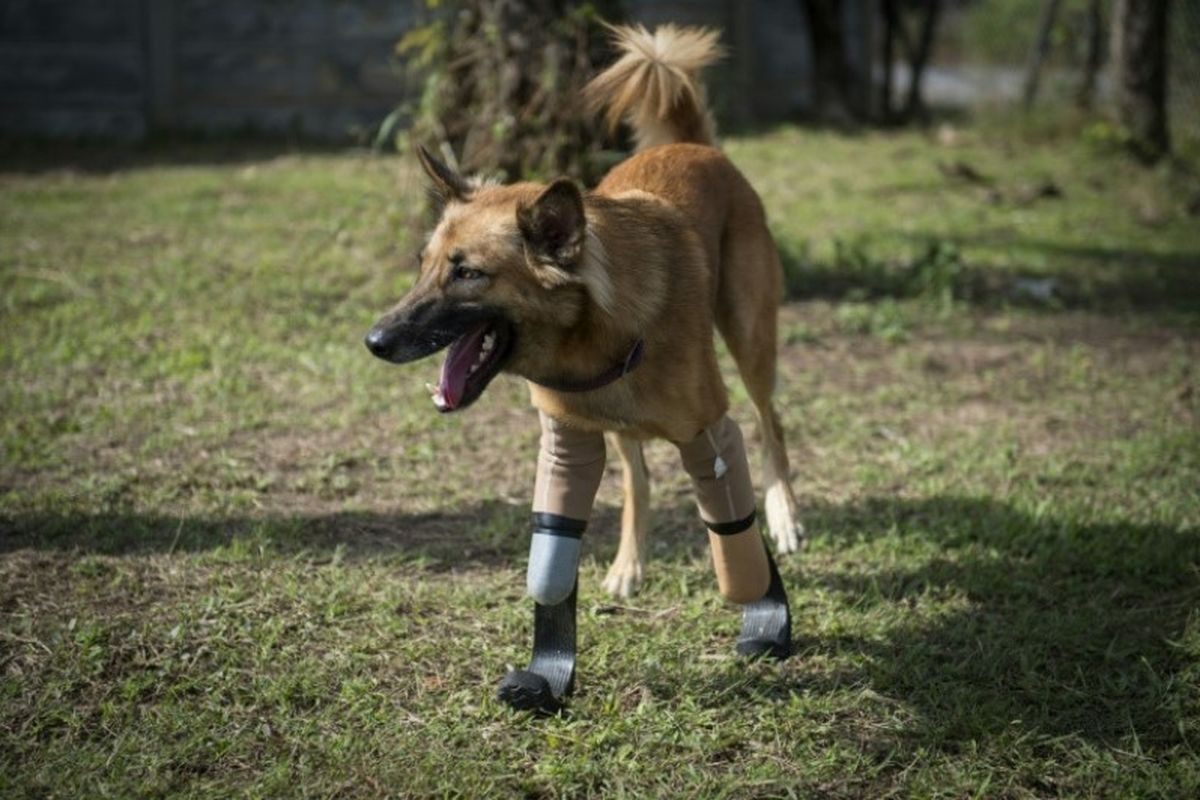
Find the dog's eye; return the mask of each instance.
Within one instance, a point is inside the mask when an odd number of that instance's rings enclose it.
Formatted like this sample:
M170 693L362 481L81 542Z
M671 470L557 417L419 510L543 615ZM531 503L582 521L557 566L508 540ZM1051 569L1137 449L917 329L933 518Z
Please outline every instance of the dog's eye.
M460 265L453 266L452 275L453 279L457 281L464 281L477 280L485 277L485 273L479 270Z

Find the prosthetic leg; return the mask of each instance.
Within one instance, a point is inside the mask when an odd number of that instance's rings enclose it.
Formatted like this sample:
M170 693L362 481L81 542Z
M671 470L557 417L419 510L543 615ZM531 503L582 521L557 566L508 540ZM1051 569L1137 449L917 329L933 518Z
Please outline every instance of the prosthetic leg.
M557 711L573 688L576 651L576 594L580 544L605 467L605 447L603 434L576 430L562 425L544 415L533 508L533 530L527 576L527 592L535 600L533 656L527 669L511 671L500 681L498 698L514 708L549 713Z
M756 519L755 498L742 436L739 428L730 418L724 417L691 441L677 445L685 469L692 479L701 518L709 529L709 539L719 590L726 599L743 605L742 631L736 649L744 656L764 656L779 659L787 658L791 651L790 611L786 594L776 566L759 532Z
M576 653L576 596L580 544L605 467L604 435L569 428L544 415L533 509L533 531L527 577L528 594L535 600L533 656L527 669L510 671L499 684L498 698L514 708L549 713L557 711L573 688ZM743 621L737 649L741 655L786 658L790 653L790 612L782 581L757 527L754 496L741 432L727 416L679 448L685 469L693 480L700 513L707 527L719 589L724 597L743 606Z

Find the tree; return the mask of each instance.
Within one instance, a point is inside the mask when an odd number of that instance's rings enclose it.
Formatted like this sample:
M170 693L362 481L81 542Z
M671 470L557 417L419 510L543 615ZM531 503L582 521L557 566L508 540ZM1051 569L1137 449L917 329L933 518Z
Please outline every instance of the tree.
M602 174L603 134L585 113L580 100L583 87L607 56L606 37L600 19L618 20L616 2L578 2L570 0L424 0L429 11L426 23L413 28L396 46L423 90L415 108L400 108L381 129L381 141L392 135L407 115L412 125L401 137L429 145L465 172L511 179L568 175L590 184ZM397 142L406 150L408 141Z
M1129 134L1131 147L1137 155L1147 162L1154 162L1170 151L1166 104L1167 80L1167 45L1166 40L1167 0L1116 0L1113 11L1111 52L1114 69L1114 100L1117 120Z
M814 105L818 116L832 122L847 122L860 114L853 96L845 45L845 33L841 15L841 3L836 0L801 0L801 5L807 20L810 47L813 57L813 88Z
M1076 97L1077 106L1085 110L1090 110L1093 105L1098 76L1104 60L1103 23L1101 0L1089 0L1085 22L1085 31L1086 53L1081 80Z
M906 122L926 113L922 90L922 80L932 52L932 48L941 13L941 0L931 0L917 4L922 13L919 34L915 42L910 35L905 21L904 4L901 0L883 0L882 6L884 27L883 36L883 56L882 117L885 122ZM909 68L909 83L904 104L898 109L893 107L892 91L894 58L897 45L902 49Z
M1023 92L1024 105L1027 110L1031 108L1035 102L1040 84L1041 71L1050 49L1051 37L1061 2L1061 0L1047 0L1039 26L1036 41L1027 71Z

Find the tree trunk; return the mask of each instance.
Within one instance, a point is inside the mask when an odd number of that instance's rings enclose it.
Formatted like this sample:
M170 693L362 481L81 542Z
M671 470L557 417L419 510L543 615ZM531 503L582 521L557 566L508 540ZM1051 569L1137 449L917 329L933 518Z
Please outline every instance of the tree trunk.
M1086 20L1085 36L1087 44L1087 52L1081 82L1076 97L1077 106L1084 110L1091 110L1094 102L1096 85L1099 72L1103 64L1104 54L1101 0L1090 0Z
M1166 32L1167 0L1116 0L1112 20L1112 56L1114 71L1115 109L1118 121L1130 134L1132 148L1139 157L1148 162L1156 161L1169 152L1170 146L1166 112L1167 71Z
M808 30L814 65L813 93L818 116L826 120L839 123L849 122L855 115L851 94L849 71L846 58L844 32L841 17L841 3L836 0L802 0L802 6L808 22Z
M925 117L926 111L922 89L922 82L925 70L932 52L932 48L941 12L941 0L928 0L919 41L910 60L911 72L911 79L903 112L904 120L910 120L919 115Z
M1036 100L1040 82L1041 72L1050 47L1051 36L1060 5L1062 0L1047 0L1039 28L1034 48L1032 52L1024 86L1023 99L1026 110L1030 109Z
M899 15L896 5L896 0L882 0L883 24L883 80L880 106L881 118L886 123L891 123L893 116L893 88L894 74L895 44L898 34Z

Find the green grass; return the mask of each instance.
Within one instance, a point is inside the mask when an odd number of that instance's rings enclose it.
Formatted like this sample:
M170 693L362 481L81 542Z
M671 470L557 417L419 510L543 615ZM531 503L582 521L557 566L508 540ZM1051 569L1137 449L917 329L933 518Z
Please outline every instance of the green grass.
M565 715L544 720L512 714L491 697L505 666L525 661L531 624L522 575L538 425L520 382L504 377L464 416L436 416L422 386L436 366L389 367L370 358L360 343L367 326L406 287L419 182L406 163L356 153L259 153L237 160L215 147L141 156L84 153L72 168L8 161L0 178L0 789L2 797L258 796L1185 797L1200 794L1200 286L1200 224L1188 207L1200 188L1185 167L1146 171L1074 138L1016 139L964 128L946 145L913 133L848 137L783 129L726 144L762 193L787 260L792 298L782 312L780 399L811 546L781 565L793 596L798 656L782 665L744 664L730 656L738 615L718 599L686 483L667 445L648 447L656 510L648 585L630 605L613 604L598 587L615 547L619 476L610 470L586 544L581 588L579 692ZM730 374L737 419L751 429L746 395ZM954 176L958 161L984 176L986 184ZM1052 280L1044 297L1021 279ZM1033 197L1049 181L1063 196Z

